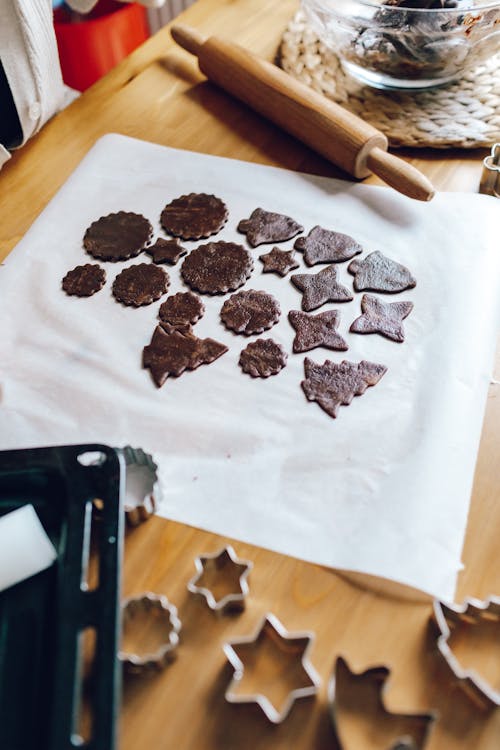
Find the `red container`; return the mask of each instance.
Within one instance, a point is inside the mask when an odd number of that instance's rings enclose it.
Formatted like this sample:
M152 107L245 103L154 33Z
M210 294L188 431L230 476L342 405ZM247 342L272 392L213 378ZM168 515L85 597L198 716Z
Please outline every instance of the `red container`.
M66 8L59 8L54 11L54 24L63 76L66 84L83 92L149 37L146 12L143 6L118 2L114 0L100 0L97 6L87 15L73 13Z

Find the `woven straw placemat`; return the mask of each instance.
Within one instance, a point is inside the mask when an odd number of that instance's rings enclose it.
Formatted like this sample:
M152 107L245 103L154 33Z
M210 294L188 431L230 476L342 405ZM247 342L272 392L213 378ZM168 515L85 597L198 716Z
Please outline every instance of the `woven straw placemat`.
M300 10L289 24L283 38L280 51L280 63L285 71L363 118L385 133L392 147L431 147L436 148L455 147L468 148L487 147L500 139L500 53L465 75L461 80L443 87L414 93L380 91L361 84L344 72L337 56L322 43L307 23L303 14Z

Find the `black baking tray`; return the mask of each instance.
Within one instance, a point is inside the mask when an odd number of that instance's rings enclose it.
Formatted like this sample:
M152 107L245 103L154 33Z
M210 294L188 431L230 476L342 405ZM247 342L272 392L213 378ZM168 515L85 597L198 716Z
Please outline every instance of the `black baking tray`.
M66 750L84 747L94 750L113 750L116 744L115 722L120 694L120 669L117 657L120 622L120 579L123 541L123 516L121 509L125 471L121 451L102 445L93 444L0 452L0 516L31 503L57 551L57 561L51 568L0 593L0 750ZM92 563L98 565L98 586L91 591L86 584L92 525L98 524L98 539L92 551ZM93 668L82 675L82 634L92 631ZM81 705L92 719L88 737L84 740L79 732ZM99 507L99 520L92 511L97 503Z

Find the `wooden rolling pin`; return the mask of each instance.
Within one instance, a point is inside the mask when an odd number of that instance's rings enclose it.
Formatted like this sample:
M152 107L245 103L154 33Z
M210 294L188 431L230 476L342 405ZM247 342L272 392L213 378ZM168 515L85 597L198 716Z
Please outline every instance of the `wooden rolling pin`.
M171 35L178 44L198 58L200 70L212 81L355 177L364 178L372 172L398 191L412 198L427 201L433 197L435 191L429 180L419 171L407 162L387 152L388 142L385 135L355 115L294 79L278 67L258 57L242 47L214 36L205 39L196 29L179 24L172 26Z

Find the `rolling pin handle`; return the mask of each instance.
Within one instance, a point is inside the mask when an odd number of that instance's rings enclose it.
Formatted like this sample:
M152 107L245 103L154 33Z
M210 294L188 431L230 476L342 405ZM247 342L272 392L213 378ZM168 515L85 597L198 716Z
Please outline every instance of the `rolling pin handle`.
M176 24L171 29L171 35L177 44L192 54L198 56L200 50L206 38L195 29L191 27L181 24Z
M369 152L366 158L366 166L375 174L392 187L411 198L423 201L430 201L435 193L434 187L427 177L409 163L378 147L374 147Z

